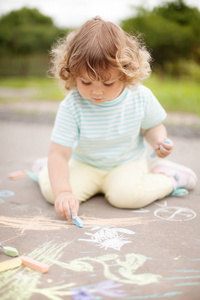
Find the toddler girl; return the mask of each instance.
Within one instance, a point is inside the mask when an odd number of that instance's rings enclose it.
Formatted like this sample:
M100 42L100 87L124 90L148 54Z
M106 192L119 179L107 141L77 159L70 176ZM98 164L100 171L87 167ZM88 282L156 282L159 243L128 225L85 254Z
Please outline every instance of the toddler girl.
M52 133L47 166L41 169L38 175L40 188L47 201L54 204L58 214L70 220L70 209L74 219L76 219L80 203L87 200L97 193L103 193L111 205L120 208L134 209L143 207L168 195L180 193L180 188L193 189L197 181L195 173L190 169L174 163L161 159L156 162L149 173L147 165L145 139L151 145L156 156L160 158L166 158L173 150L173 142L168 138L165 126L161 123L166 117L166 113L150 90L140 83L150 75L150 56L144 45L140 44L136 37L129 36L119 26L96 17L92 20L88 21L79 29L69 34L66 39L60 41L52 50L54 76L62 81L66 89L70 91L66 98L60 104Z

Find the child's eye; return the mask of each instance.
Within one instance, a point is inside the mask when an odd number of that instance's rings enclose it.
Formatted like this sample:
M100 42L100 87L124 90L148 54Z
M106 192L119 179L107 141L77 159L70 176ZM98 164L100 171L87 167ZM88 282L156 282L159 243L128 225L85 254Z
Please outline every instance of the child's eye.
M90 85L91 83L92 82L88 82L82 81L82 84L86 85Z
M108 83L104 83L104 85L108 87L113 85L113 83L109 83L108 85Z

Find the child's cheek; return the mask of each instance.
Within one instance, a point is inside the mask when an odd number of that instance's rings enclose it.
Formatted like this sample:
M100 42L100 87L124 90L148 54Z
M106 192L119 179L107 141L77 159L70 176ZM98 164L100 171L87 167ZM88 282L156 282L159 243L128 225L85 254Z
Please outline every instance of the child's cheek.
M81 96L85 98L85 96L86 92L84 87L80 84L77 84L77 86L78 90L81 95Z

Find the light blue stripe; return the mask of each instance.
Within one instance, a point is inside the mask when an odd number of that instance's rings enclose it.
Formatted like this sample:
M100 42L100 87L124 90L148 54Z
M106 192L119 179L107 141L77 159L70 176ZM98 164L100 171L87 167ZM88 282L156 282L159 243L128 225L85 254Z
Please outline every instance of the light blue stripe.
M67 142L63 140L55 139L51 139L51 141L57 144L67 147L72 148L74 143L70 144L70 142Z
M108 141L109 143L114 142L118 140L122 142L127 141L131 141L129 142L133 143L133 141L138 142L134 140L136 139L136 135L135 137L134 132L131 132L125 135L121 134L115 135L111 132L106 133L108 134L98 132L97 130L95 133L95 131L87 134L83 132L84 133L80 132L80 139L83 140L87 140L89 144L90 142L92 143L95 141L99 143L100 143L102 139L105 143L106 142Z
M115 154L115 153L119 152L118 151L123 153L127 151L129 151L129 149L133 149L132 150L134 149L130 147L128 143L124 143L123 145L120 145L120 147L116 148L113 146L113 150L111 146L110 148L110 144L108 145L105 144L104 149L105 149L105 153L109 153L109 151L110 151ZM98 149L98 145L96 143L92 144L90 144L89 148L87 144L88 143L82 143L81 141L81 148L82 146L85 150L90 149L93 151L96 151Z
M112 113L112 112L119 113L123 110L124 111L134 110L143 111L144 109L144 103L137 103L131 99L130 98L130 102L125 107L122 102L122 104L115 107L108 107L104 108L98 107L94 108L93 106L92 110L93 114L96 114L100 116L103 114ZM83 103L85 102L80 102L79 106L71 106L69 107L66 105L63 110L68 111L66 110L71 109L75 112L82 112L89 115L90 106L87 106ZM140 101L138 98L137 101Z
M120 103L116 106L101 107L97 106L97 107L90 105L85 105L84 101L80 102L78 106L74 104L74 108L76 111L76 109L80 110L80 109L86 112L92 108L93 113L95 113L95 112L99 114L101 113L105 113L111 111L119 112L121 109L126 110L131 109L135 109L137 108L141 110L144 110L144 107L146 102L141 102L139 98L135 99L132 98L126 99L126 102L125 106L123 102ZM73 106L71 105L70 106L71 109ZM64 106L67 107L67 106L68 105Z
M77 122L73 119L68 118L64 119L62 118L60 118L56 120L57 124L58 127L63 126L67 127L66 128L70 126L78 127L77 126Z
M110 118L107 120L103 119L105 118L99 119L83 119L81 123L81 125L86 127L87 125L87 129L88 129L92 128L90 127L92 124L92 127L96 127L98 128L104 126L102 127L110 126L115 127L113 126L119 125L119 120L120 122L121 116L120 118L116 118L112 120ZM136 118L133 118L133 116L130 117L125 119L124 122L120 125L123 126L132 125L136 124L137 126L140 125L141 115L140 116L136 116Z
M138 135L139 129L140 128L133 126L131 128L129 124L128 127L122 128L121 129L117 128L111 128L107 130L106 131L106 127L104 128L100 128L102 127L92 129L88 131L84 128L85 129L81 129L81 136L86 136L90 138L90 137L96 139L100 136L105 137L103 138L110 137L114 140L123 136L124 134L126 137L129 136L129 140L133 140L134 136L136 136L136 132Z
M183 283L177 284L174 286L199 286L200 284L200 282L186 282L188 283Z
M168 272L187 272L192 273L192 272L196 273L200 273L200 270L172 270Z
M70 122L66 123L58 122L59 128L57 128L57 131L59 129L59 131L62 130L66 131L68 128L67 124L68 125L70 125L72 129L74 129L75 132L77 132L77 126L73 125L75 124L70 124Z
M178 295L182 295L184 293L180 292L169 292L164 294L160 294L156 293L158 294L149 295L139 296L127 297L124 299L150 299L159 298L170 297Z
M59 140L62 144L62 145L66 143L66 145L68 144L72 146L74 143L74 137L71 137L71 139L68 135L67 138L65 136L61 135L53 136L52 134L51 139L51 140L57 143L59 143Z
M178 277L172 277L164 278L164 280L172 280L187 279L193 279L200 278L200 276L180 276Z
M116 135L116 137L114 136L113 139L114 139L123 135L127 135L127 132L132 140L132 136L134 133L138 135L139 133L140 135L140 127L136 124L132 124L132 127L129 123L127 126L122 126L121 128L117 126L115 127L111 127L107 126L107 128L103 126L101 126L93 128L92 124L90 129L89 126L86 128L81 128L80 132L87 135L92 134L99 134L99 133L103 136L109 135Z

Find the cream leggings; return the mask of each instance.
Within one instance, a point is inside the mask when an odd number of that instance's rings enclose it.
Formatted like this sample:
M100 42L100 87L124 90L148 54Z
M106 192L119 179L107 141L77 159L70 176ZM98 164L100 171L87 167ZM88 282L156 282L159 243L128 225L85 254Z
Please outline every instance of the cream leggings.
M172 184L170 179L166 175L149 173L146 160L143 159L122 165L108 171L101 170L81 162L71 160L69 164L70 176L70 182L74 196L78 199L80 203L87 200L98 193L103 193L110 204L119 208L127 208L131 209L144 207L156 200L161 199L168 195L172 190ZM54 197L49 180L48 171L47 166L39 172L39 184L43 195L47 201L53 204L55 200Z

